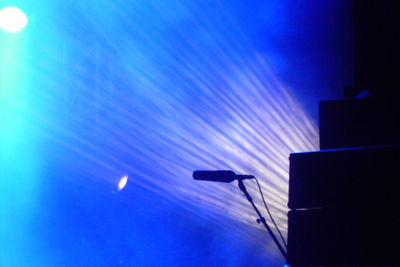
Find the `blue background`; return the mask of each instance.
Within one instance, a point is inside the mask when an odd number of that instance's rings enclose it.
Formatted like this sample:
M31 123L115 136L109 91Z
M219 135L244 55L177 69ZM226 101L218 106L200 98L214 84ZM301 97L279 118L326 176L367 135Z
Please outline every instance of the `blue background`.
M0 266L283 266L284 261L265 230L256 223L254 212L234 184L221 184L193 181L190 174L197 169L231 169L238 173L254 174L259 178L272 212L281 230L286 233L288 157L291 152L318 150L317 100L342 97L342 87L352 83L351 26L350 0L193 1L142 1L77 1L64 1L0 1L0 6L18 6L28 15L29 23L24 31L15 34L0 32L1 70L0 93L0 187ZM245 183L261 208L261 202L254 181ZM118 183L125 174L129 177L126 187L119 192Z

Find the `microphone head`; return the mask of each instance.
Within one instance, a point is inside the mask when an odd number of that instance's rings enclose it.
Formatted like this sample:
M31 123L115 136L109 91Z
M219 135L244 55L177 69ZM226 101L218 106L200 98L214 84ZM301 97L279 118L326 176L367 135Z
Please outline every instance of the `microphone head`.
M236 179L236 175L233 171L227 170L217 170L213 171L205 170L198 170L193 172L193 178L196 180L212 181L219 182L231 182L235 180Z

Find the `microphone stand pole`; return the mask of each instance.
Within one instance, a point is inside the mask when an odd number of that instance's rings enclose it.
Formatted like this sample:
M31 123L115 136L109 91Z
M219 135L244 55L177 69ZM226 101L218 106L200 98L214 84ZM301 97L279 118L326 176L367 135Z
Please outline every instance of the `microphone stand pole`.
M247 199L251 204L259 217L257 220L258 223L262 223L272 238L283 256L286 261L287 259L287 255L285 251L279 242L264 218L259 211L248 192L244 184L242 179L238 179L238 185L240 189L244 194Z

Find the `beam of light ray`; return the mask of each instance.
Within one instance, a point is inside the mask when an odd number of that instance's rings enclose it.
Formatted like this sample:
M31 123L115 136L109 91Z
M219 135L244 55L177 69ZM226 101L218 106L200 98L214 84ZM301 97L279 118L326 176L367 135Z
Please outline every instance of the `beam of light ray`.
M121 169L135 178L129 180L130 186L144 187L156 195L166 195L175 203L189 210L194 206L200 207L209 213L210 220L223 224L226 217L258 228L253 211L234 184L201 184L191 179L192 171L198 169L231 169L238 173L249 173L258 177L279 227L286 231L288 157L291 152L315 150L319 141L316 128L289 89L284 86L275 75L265 56L255 49L237 25L237 21L225 13L208 12L216 6L209 2L201 4L190 1L173 1L169 3L179 9L179 24L172 14L167 15L154 0L139 6L136 2L124 9L115 9L119 2L100 1L86 14L81 14L81 20L61 25L66 40L65 44L66 58L59 62L65 73L59 73L37 61L49 79L48 83L55 86L60 75L67 75L65 83L56 88L65 87L64 95L60 96L55 92L39 91L36 96L44 106L42 111L32 110L32 116L36 116L46 131L39 132L73 154L76 160L69 163L77 170L88 172L96 182L113 186L121 181L109 177L117 177ZM47 104L57 100L64 105L63 118L55 122L51 114L59 109ZM72 1L67 8L69 15L74 14L80 4ZM261 204L256 187L247 187L257 203ZM102 15L102 10L110 10L109 16L115 18L110 25ZM68 162L69 158L63 154L52 152L57 160ZM257 234L250 234L254 242L265 243ZM234 233L240 235L244 230L235 229Z
M34 227L31 221L36 221L41 213L41 204L39 200L42 168L42 153L36 137L29 129L35 124L30 118L31 109L37 106L32 95L33 88L32 84L34 73L30 60L31 48L33 41L28 31L21 34L11 34L22 30L26 25L28 21L25 14L20 10L14 7L6 7L0 10L0 139L0 186L1 190L0 203L0 244L8 244L0 249L0 266L17 266L22 264L21 258L30 258L32 250L31 244L38 240L33 233Z

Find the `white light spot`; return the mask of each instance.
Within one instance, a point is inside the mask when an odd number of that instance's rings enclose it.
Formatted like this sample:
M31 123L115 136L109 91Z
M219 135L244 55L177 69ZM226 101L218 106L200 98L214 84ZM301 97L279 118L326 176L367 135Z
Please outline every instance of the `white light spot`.
M128 179L128 175L123 176L119 181L118 184L118 191L120 191L126 186Z
M23 30L26 26L28 22L28 19L24 12L19 9L16 7L10 6L12 7L5 7L0 10L0 28L5 31L14 33Z

